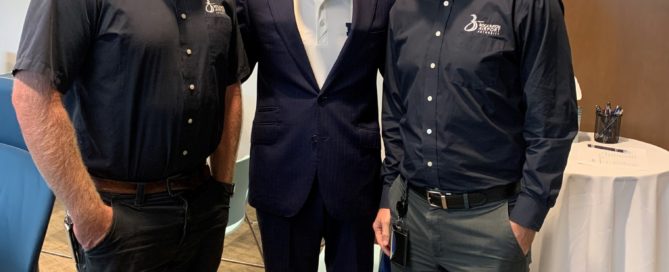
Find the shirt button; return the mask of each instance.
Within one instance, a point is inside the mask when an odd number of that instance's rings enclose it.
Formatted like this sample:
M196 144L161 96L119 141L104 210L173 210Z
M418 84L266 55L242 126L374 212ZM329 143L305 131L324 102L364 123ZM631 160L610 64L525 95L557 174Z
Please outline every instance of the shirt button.
M183 157L184 156L188 155L188 151L186 150L185 149L182 153Z
M435 34L435 36L439 37L440 35L441 37L441 32L439 31L438 30Z
M428 167L432 167L433 165L434 164L430 161L428 161L427 164Z
M180 17L182 18L180 19L186 20L187 19L187 15L185 13L181 13Z
M437 66L436 65L435 63L431 63L430 66L431 69L433 69Z
M191 118L190 117L187 121L188 124L192 124L193 123L193 119Z
M449 6L449 1L444 1L443 4L445 6Z
M428 135L432 134L432 130L431 129L427 129L427 131L426 131Z
M427 99L427 101L431 102L433 99L433 97L432 96L428 96Z
M190 49L186 49L186 54L190 56L191 54L192 56L192 50Z
M194 84L190 84L189 86L189 90L194 91L195 89L195 85Z

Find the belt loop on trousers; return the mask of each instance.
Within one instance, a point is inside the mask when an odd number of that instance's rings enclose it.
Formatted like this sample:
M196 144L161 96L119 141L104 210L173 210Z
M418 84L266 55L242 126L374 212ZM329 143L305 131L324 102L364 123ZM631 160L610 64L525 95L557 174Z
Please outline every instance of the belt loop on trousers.
M174 195L172 191L171 184L170 180L172 179L168 178L165 180L166 186L165 184L167 192L170 197L173 197Z
M144 191L145 187L145 184L141 183L140 183L136 185L137 190L136 193L135 204L136 206L140 206L144 203L145 197Z
M464 193L463 196L464 207L465 209L469 209L470 207L469 201L469 197L467 193Z

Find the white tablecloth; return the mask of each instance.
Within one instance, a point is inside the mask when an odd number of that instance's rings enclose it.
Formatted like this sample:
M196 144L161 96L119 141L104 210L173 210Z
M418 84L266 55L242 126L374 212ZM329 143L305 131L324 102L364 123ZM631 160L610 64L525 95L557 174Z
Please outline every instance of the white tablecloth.
M640 272L669 272L669 152L653 145L631 139L621 139L620 143L611 145L601 144L594 142L592 133L580 133L578 143L573 144L563 181L562 189L555 206L549 213L546 220L533 245L531 270L542 272L615 271ZM589 152L602 152L586 145L595 144L621 149L646 150L647 161L636 167L625 167L600 164L587 164L582 161Z

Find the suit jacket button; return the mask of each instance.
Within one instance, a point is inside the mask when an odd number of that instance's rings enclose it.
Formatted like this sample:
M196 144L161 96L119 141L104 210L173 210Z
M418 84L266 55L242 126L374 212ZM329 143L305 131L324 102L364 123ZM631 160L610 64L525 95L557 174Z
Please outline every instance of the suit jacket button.
M326 102L328 98L327 96L320 96L318 99L318 104L322 106L325 105Z

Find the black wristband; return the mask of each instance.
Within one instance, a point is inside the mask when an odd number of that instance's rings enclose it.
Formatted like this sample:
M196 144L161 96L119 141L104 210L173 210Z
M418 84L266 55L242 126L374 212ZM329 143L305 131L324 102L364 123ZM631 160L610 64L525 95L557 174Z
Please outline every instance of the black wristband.
M235 190L235 184L233 183L223 182L216 179L212 176L211 175L211 180L221 185L225 189L228 194L233 195Z

